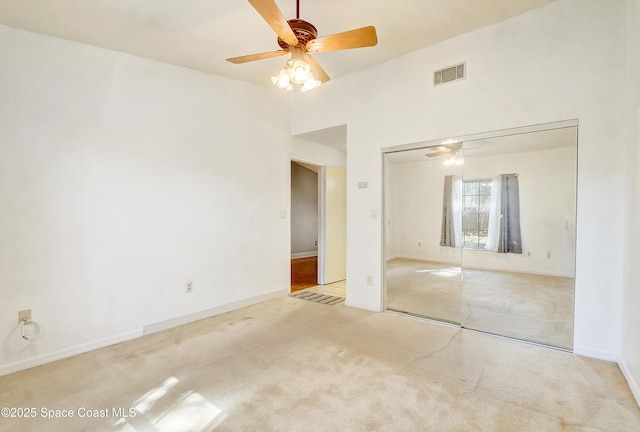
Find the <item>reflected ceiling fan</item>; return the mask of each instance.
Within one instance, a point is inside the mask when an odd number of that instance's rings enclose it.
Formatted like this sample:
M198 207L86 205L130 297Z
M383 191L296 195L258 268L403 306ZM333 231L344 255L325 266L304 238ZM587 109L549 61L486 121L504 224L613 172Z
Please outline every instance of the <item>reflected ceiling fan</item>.
M233 64L239 64L291 54L291 57L278 75L271 78L273 83L282 89L291 90L294 85L299 85L302 92L311 90L330 80L329 76L309 53L319 53L373 46L377 45L377 36L375 27L371 26L364 27L320 38L317 37L317 30L315 26L299 18L299 0L296 0L296 19L286 20L273 0L248 0L249 2L278 35L278 43L280 50L225 59Z
M425 154L426 157L433 158L443 156L448 156L443 162L443 165L448 166L461 166L465 163L461 153L462 146L462 142L451 140L447 140L442 145L426 148L431 152Z
M445 155L451 155L456 153L460 150L462 146L462 142L453 142L450 143L432 147L427 147L429 148L425 149L431 152L424 155L427 157L437 157Z

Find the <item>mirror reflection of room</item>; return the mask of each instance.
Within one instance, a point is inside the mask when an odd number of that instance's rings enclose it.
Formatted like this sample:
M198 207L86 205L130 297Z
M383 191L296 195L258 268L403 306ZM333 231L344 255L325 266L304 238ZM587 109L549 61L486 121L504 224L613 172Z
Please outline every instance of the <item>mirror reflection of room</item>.
M387 309L457 324L461 323L461 270L462 250L458 242L443 246L443 225L448 223L443 216L443 178L462 178L462 168L460 164L443 165L443 160L436 156L425 156L436 152L422 148L385 155L386 271ZM452 223L459 226L459 212Z
M387 308L394 310L460 324L463 327L567 349L573 347L577 127L572 127L470 141L458 144L462 149L443 153L438 146L385 154L386 246ZM460 155L462 160L457 166L447 162Z

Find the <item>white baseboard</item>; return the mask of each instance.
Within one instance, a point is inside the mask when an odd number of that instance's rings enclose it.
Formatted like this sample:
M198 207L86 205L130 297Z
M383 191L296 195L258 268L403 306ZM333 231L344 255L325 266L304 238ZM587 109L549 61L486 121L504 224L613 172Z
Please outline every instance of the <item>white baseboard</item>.
M262 302L268 300L289 294L285 289L235 302L221 306L146 326L141 329L134 330L118 335L71 347L57 351L8 364L0 367L0 376L9 374L44 364L115 344L160 331L230 311Z
M207 318L244 307L250 306L259 303L289 294L287 290L279 290L270 293L242 300L209 309L148 325L143 327L143 334L146 335L154 333Z
M316 251L309 251L311 252L292 253L291 255L291 259L296 259L312 257L318 256L318 252Z
M379 305L375 305L371 304L355 302L351 300L347 299L344 303L348 306L352 307L371 311L376 312L382 312L382 311Z
M621 370L626 379L639 407L640 405L640 387L637 381L635 380L633 375L622 358L618 363Z
M398 255L393 259L403 259L421 261L425 261L433 263L444 264L454 266L460 266L461 264L460 260L453 260L435 259L431 259L424 257L420 256L402 255Z
M139 337L143 335L142 329L137 329L118 335L83 344L46 354L41 355L24 360L16 362L0 367L0 376L9 374L30 368L90 351L112 345Z
M547 272L531 271L520 269L514 269L499 267L482 266L464 265L464 268L468 269L493 271L504 272L520 273L537 275L562 277L573 278L575 275L559 272ZM433 263L444 264L459 267L463 266L461 260L430 259L425 257L405 255L393 257L393 259L405 259L421 261L425 261Z
M501 272L516 273L533 275L548 276L570 278L574 278L574 275L560 272L546 272L532 271L520 269L499 268L495 267L479 266L471 266L468 265L464 266L465 269L482 270Z
M574 354L587 357L618 363L619 363L619 357L617 354L605 351L595 350L590 348L579 346L574 346L573 351Z

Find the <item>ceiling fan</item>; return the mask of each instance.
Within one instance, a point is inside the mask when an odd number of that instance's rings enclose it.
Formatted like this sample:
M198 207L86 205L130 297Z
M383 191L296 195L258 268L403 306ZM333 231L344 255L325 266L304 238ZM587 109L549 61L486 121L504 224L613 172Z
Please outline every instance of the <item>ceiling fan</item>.
M461 153L462 145L464 143L452 139L451 140L447 140L441 145L430 147L426 149L431 153L426 153L425 156L431 158L442 156L447 156L447 158L441 163L446 166L460 166L464 165L464 159Z
M437 157L445 155L449 155L454 154L460 150L462 146L462 142L454 142L432 147L427 147L429 148L425 149L431 152L424 155L427 157Z
M277 76L272 77L273 83L282 89L291 90L294 84L299 85L302 91L306 91L316 88L321 84L330 80L329 76L309 53L319 53L373 46L377 45L377 36L375 27L371 26L364 27L320 38L317 37L317 30L315 26L299 18L299 0L296 0L296 19L286 20L273 0L248 0L249 2L278 35L278 43L280 50L229 58L225 60L235 64L239 64L291 54L291 58Z

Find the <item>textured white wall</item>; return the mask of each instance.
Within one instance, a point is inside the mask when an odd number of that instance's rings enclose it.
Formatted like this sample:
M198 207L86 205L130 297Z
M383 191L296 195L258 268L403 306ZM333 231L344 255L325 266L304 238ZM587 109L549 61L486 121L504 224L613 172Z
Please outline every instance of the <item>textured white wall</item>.
M627 159L628 187L626 220L627 224L627 234L624 238L625 242L625 259L626 277L623 294L621 322L621 366L630 384L637 401L640 405L640 314L637 310L640 306L640 245L640 82L638 78L640 74L640 3L636 1L629 1L627 12L627 53L625 91L628 101L626 111L628 122Z
M391 237L388 241L394 245L394 255L399 257L430 260L460 265L462 257L460 248L440 247L442 219L443 183L445 175L462 176L462 170L458 167L444 167L441 160L425 159L421 162L399 163L393 164L389 174L385 170L385 179L389 192L386 196L391 202L391 207L386 214L391 219L388 223L387 230Z
M144 326L222 306L287 291L288 221L280 219L280 212L288 209L289 134L289 97L267 89L117 53L0 27L0 228L0 372L138 335ZM32 308L34 319L45 329L41 340L28 344L16 334L17 311ZM186 281L193 281L193 293L185 294ZM252 262L252 271L246 271L246 262Z
M578 192L575 339L574 347L577 352L614 360L620 354L620 320L625 257L621 245L628 232L624 227L625 191L625 145L607 145L624 142L628 120L624 114L625 102L620 87L625 77L624 66L627 41L626 1L606 2L599 0L561 0L548 6L495 25L454 38L377 66L333 81L311 98L294 97L293 133L302 133L336 124L348 124L348 285L347 304L377 310L382 309L382 223L371 218L371 210L382 207L382 147L570 119L579 119ZM468 75L465 80L433 88L431 81L432 70L466 60ZM357 181L369 181L369 189L357 190ZM373 286L366 286L366 274L376 275ZM303 115L310 109L306 103L312 104L314 116Z
M576 148L563 148L536 152L516 153L478 158L466 157L464 167L456 173L451 168L443 166L440 160L395 164L391 178L394 201L392 230L397 242L397 255L402 257L449 262L473 267L573 277L575 266L575 238L573 231L575 220L575 180ZM443 181L445 175L455 174L465 179L492 178L500 173L519 173L521 221L523 240L523 254L498 254L494 252L455 249L439 246L441 233ZM563 225L565 218L569 223L570 230L565 232Z
M463 265L472 267L489 268L573 277L575 270L576 183L576 172L577 154L575 146L558 149L533 152L508 154L501 156L481 158L466 158L463 173L464 178L482 178L491 177L501 173L518 173L520 192L520 210L523 254L502 254L469 250L463 250Z

